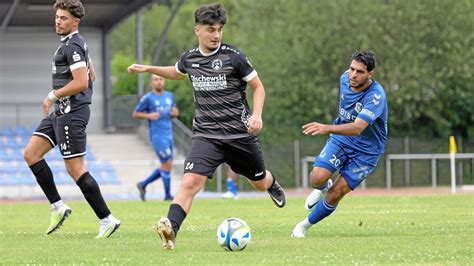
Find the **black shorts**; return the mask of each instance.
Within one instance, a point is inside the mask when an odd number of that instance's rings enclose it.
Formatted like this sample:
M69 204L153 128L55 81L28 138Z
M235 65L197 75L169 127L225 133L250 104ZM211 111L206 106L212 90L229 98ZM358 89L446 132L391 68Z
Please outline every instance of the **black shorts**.
M221 164L225 162L230 166L233 171L254 181L262 180L266 174L263 156L260 145L256 136L234 139L213 139L201 137L193 137L190 151L184 165L184 173L188 172L206 176L211 178L216 168Z
M86 155L86 127L88 123L90 115L90 109L88 105L69 113L59 115L55 112L53 112L47 117L42 120L33 135L40 136L48 139L52 146L54 147L58 145L63 158L66 159Z

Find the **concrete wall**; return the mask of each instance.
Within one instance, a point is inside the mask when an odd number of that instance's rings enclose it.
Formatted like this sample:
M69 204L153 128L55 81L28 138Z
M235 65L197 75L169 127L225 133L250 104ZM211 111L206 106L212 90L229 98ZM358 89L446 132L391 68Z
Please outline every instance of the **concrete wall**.
M39 27L37 28L9 28L4 32L0 34L0 127L21 125L26 126L36 126L42 118L42 101L51 89L52 79L52 58L60 39L55 33L53 27ZM101 30L92 28L80 28L80 32L86 40L97 75L97 79L94 85L94 93L91 108L91 117L87 131L91 133L101 133L104 129L103 79L102 44Z

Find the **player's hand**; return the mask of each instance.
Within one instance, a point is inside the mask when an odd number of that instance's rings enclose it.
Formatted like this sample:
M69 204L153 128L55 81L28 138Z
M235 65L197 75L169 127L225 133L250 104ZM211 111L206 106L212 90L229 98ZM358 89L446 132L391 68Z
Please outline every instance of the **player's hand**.
M54 104L53 103L48 97L46 97L43 102L43 108L44 116L46 117L48 116L50 107Z
M134 64L130 65L127 69L127 70L129 74L140 73L146 72L146 66L144 65L137 64Z
M262 130L263 126L263 124L261 116L259 115L251 114L253 115L249 118L249 122L248 133L253 134L257 134Z
M156 120L160 118L160 113L156 112L152 112L154 113L149 113L148 115L148 119L152 120Z
M313 135L328 134L327 125L315 122L311 122L302 126L303 132L306 135Z

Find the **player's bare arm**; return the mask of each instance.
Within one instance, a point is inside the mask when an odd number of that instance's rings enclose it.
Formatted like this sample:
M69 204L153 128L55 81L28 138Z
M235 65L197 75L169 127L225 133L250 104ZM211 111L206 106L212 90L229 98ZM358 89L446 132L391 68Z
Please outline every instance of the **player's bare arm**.
M54 102L60 98L76 94L80 92L88 89L88 76L86 67L82 67L74 70L72 72L73 79L63 87L59 89L50 92L44 100L43 105L43 111L45 116L47 116L49 112L49 108L53 105Z
M252 114L249 120L249 127L248 132L252 134L257 134L262 130L263 126L262 115L265 97L265 92L264 87L258 76L257 76L248 82L248 83L253 91L253 109Z
M353 123L349 123L337 125L333 125L323 124L317 122L313 122L303 125L303 133L306 135L313 135L330 134L330 133L339 135L352 136L358 136L367 128L368 124L364 119L357 118Z
M90 69L89 67L90 73L90 77L93 83L96 79L96 73L93 65L91 61L90 65Z
M145 65L137 64L133 64L127 68L128 73L132 74L139 73L148 73L155 74L162 77L166 79L177 80L182 80L186 78L186 75L183 75L177 72L175 67L173 66L168 66L164 67Z
M160 113L156 112L151 113L141 112L134 111L132 114L132 117L136 119L143 119L156 120L160 118Z

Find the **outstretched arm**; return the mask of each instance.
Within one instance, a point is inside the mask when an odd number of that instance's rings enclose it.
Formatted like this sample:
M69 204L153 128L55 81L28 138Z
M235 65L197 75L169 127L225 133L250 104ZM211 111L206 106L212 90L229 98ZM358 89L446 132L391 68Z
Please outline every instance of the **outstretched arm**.
M143 73L145 72L158 75L166 79L177 80L182 80L186 78L186 75L183 75L177 72L175 67L173 66L169 66L163 67L157 66L143 65L137 64L133 64L127 68L128 73L132 74L137 73Z
M313 122L303 125L303 133L306 135L314 135L329 134L331 133L339 135L352 136L358 136L367 128L368 124L365 120L358 118L357 117L353 123L349 123L337 125L333 125L323 124L317 122Z

